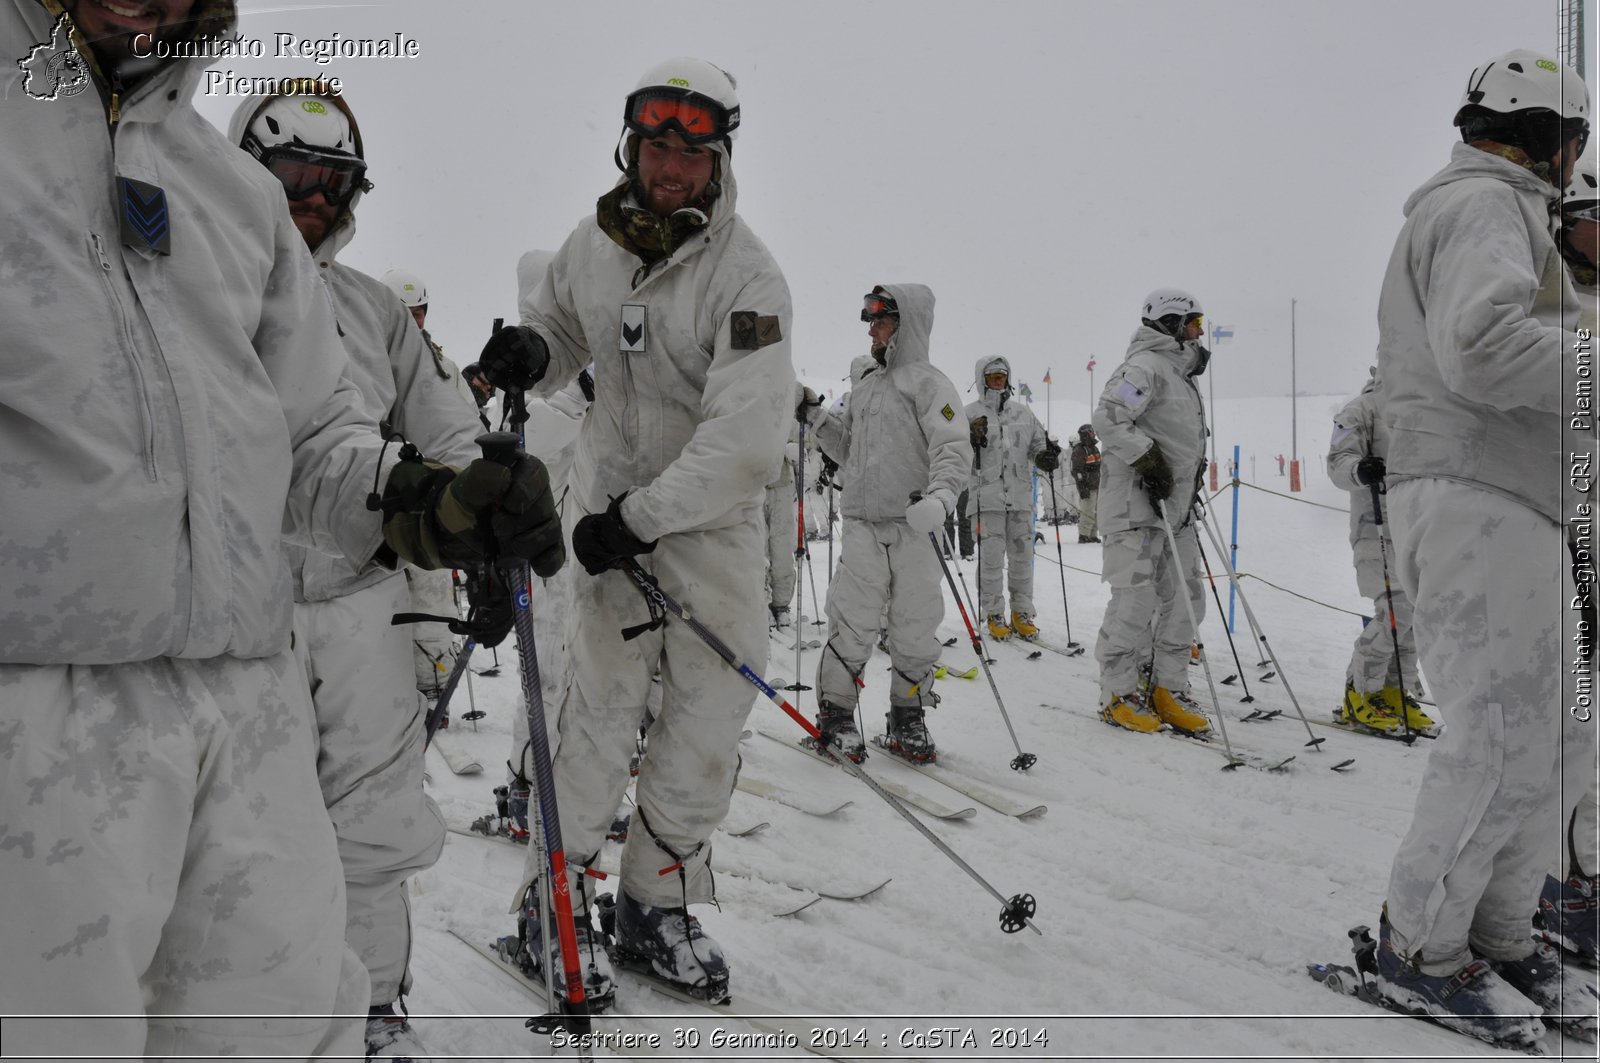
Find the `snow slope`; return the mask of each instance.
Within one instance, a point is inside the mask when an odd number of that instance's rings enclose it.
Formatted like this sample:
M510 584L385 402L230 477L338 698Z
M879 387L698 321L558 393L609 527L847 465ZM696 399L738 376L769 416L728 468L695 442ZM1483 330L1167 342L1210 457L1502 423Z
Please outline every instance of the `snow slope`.
M769 914L783 891L727 875L718 878L723 908L696 912L730 957L734 987L827 1029L865 1032L867 1055L914 1059L1435 1058L1511 1054L1329 993L1304 975L1307 961L1347 961L1346 929L1376 923L1392 855L1407 825L1427 749L1348 734L1321 725L1338 699L1359 609L1346 538L1345 498L1317 468L1305 493L1290 496L1266 456L1288 451L1285 400L1237 400L1219 412L1261 459L1259 486L1241 491L1239 544L1245 590L1283 670L1265 683L1241 610L1239 652L1255 704L1242 705L1239 683L1216 687L1227 733L1238 748L1270 758L1296 757L1283 774L1225 770L1217 750L1170 737L1133 735L1097 721L1093 641L1107 596L1098 579L1100 548L1063 537L1061 569L1050 528L1036 558L1035 595L1045 633L1064 641L1063 574L1073 637L1090 651L1077 659L994 646L994 677L1022 747L1039 761L1025 776L1007 768L1015 751L985 679L942 681L930 725L945 764L1049 809L1043 816L1018 821L978 805L974 818L930 827L1001 894L1032 893L1041 934L1000 932L998 902L860 783L756 735L744 742L745 773L821 803L853 802L826 820L736 790L726 826L771 825L751 837L716 836L713 866L793 883L859 886L892 877L889 887L858 903L824 900L787 919ZM514 930L509 908L523 853L503 842L451 834L438 866L414 878L413 1022L433 1053L448 1058L546 1058L549 1041L524 1030L520 1020L538 1008L502 974L448 934L451 929L486 940ZM508 756L512 713L522 712L514 650L508 640L499 677L474 681L480 724L453 723L450 740L475 752L488 771L457 778L430 752L430 791L458 827L488 810ZM1301 453L1318 463L1337 395L1300 400ZM961 808L973 802L878 755L866 769ZM1236 672L1214 604L1202 626L1215 680ZM618 1006L628 1012L682 1016L684 1007L624 982ZM871 728L886 709L881 655L867 667L862 716ZM693 1060L747 1057L707 1046L711 1029L749 1030L730 1019L701 1024L701 1047L660 1053ZM957 612L948 601L941 636L960 636L944 659L965 668L976 660ZM751 726L798 738L800 730L753 690ZM597 1030L654 1030L669 1039L682 1019L599 1019ZM792 678L794 653L775 641L765 675ZM1032 1047L989 1047L992 1029L1029 1031ZM825 596L826 544L815 544L812 562L819 594ZM1226 539L1232 499L1227 493L1211 507ZM1058 432L1083 418L1063 402L1052 413ZM1241 721L1256 706L1285 710L1268 724ZM1210 703L1204 672L1193 669L1195 695ZM813 680L818 651L805 652L804 680ZM1329 766L1353 756L1354 770L1335 774ZM1592 1046L1570 1045L1574 1057L1595 1058ZM1312 726L1297 719L1291 688Z

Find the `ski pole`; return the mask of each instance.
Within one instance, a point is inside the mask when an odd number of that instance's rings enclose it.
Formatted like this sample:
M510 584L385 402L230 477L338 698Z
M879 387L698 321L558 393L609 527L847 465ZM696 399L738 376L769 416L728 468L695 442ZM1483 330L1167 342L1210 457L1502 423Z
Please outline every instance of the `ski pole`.
M928 538L963 619L975 652L978 657L998 707L1018 755L1010 761L1010 767L1018 772L1026 771L1038 761L1036 755L1023 752L993 677L980 637L976 631L957 590L956 584L941 550L935 533L929 531ZM919 498L920 494L913 494L913 503Z
M802 651L804 640L800 622L802 613L803 591L799 575L799 562L805 553L804 468L805 437L808 425L805 420L801 420L799 426L799 441L795 481L797 494L797 539L794 553L795 589L792 628L795 638L795 677L792 684L784 689L796 692L812 689L802 680Z
M540 823L555 922L562 955L565 983L563 1012L528 1019L527 1027L545 1035L562 1026L577 1035L579 1058L592 1059L587 1037L591 1028L572 907L572 901L558 811L531 612L532 578L528 562L519 559L497 564L512 589L514 623L529 736L529 747L538 795ZM509 416L517 432L489 433L477 439L487 459L512 466L524 452L523 428L528 418L524 390L505 388ZM548 939L548 922L541 926L541 938ZM495 332L499 331L502 322L496 318Z
M1197 502L1201 515L1201 523L1226 567L1232 587L1236 591L1247 618L1253 630L1260 631L1238 577L1221 544L1219 536L1211 526L1209 512L1203 504ZM1310 737L1306 745L1321 753L1325 737L1316 735L1311 729L1310 724L1293 692L1287 677L1263 631L1260 635L1260 643L1283 682L1285 690Z
M1408 744L1413 743L1417 736L1410 724L1409 713L1406 704L1406 694L1392 589L1388 564L1384 513L1380 492L1380 478L1369 483L1379 541L1389 626L1394 654L1395 669L1401 701L1398 710L1401 716L1405 736L1404 741Z
M1070 611L1065 583L1065 568L1061 542L1060 523L1054 523L1055 539L1058 556L1058 568L1061 584L1067 635L1067 648L1077 649L1080 645L1072 639L1070 625ZM1058 516L1060 512L1054 480L1054 473L1047 477L1050 492L1052 513Z
M444 686L426 717L425 728L424 750L426 750L446 714L448 705L464 674L470 670L469 662L476 645L474 638L468 635Z
M967 614L976 616L977 612L972 595L965 581L964 572L958 563L954 563L954 569L958 578L962 595L965 597ZM973 630L973 625L968 623L969 636ZM990 658L988 663L994 663L994 659ZM961 601L958 597L958 606Z
M1246 695L1240 699L1242 703L1250 703L1255 700L1248 690L1248 684L1244 677L1244 671L1231 633L1224 622L1223 626L1237 670L1236 675L1224 678L1221 683L1226 686L1232 678L1238 677ZM1223 607L1204 547L1197 539L1196 544L1206 571L1207 580L1210 585L1214 600L1217 605L1219 618L1224 615Z
M618 567L633 580L646 600L653 621L644 628L663 622L662 612L669 613L690 628L727 666L742 676L817 741L817 748L850 774L860 780L887 803L935 846L1003 905L999 919L1003 932L1016 933L1026 926L1042 936L1042 932L1030 921L1038 906L1032 894L1019 894L1007 899L935 834L915 817L899 800L885 790L863 768L846 757L836 757L822 739L821 733L813 723L791 705L711 631L689 614L648 574L630 557L618 561Z
M1161 520L1171 554L1174 578L1178 584L1177 595L1182 598L1191 626L1192 637L1198 636L1198 619L1187 587L1182 585L1185 581L1185 572L1176 537L1168 517L1164 500L1154 499L1157 514ZM1224 715L1221 711L1207 655L1202 653L1201 661L1216 714L1227 762L1222 770L1234 770L1244 761L1235 757L1227 733ZM1152 664L1151 684L1153 697L1156 679Z

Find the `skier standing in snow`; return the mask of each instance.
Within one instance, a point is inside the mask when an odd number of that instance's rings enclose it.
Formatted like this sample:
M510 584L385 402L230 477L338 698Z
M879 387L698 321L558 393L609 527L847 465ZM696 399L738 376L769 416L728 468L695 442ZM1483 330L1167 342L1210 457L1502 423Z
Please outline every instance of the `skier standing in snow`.
M1196 622L1204 615L1199 550L1193 514L1207 433L1204 406L1194 379L1205 370L1210 354L1198 341L1203 334L1203 309L1192 295L1174 288L1161 288L1147 296L1125 360L1110 377L1093 414L1093 429L1102 442L1100 520L1104 533L1102 580L1112 588L1094 651L1100 666L1102 719L1130 730L1153 733L1164 724L1191 733L1205 733L1211 726L1189 694L1188 668L1194 636L1188 612L1176 596L1185 593L1198 600ZM1156 503L1162 502L1182 555L1174 559ZM1139 670L1144 661L1152 663L1149 695L1139 694Z
M431 704L436 701L455 660L457 645L454 637L444 623L418 622L409 626L413 647L413 661L417 688ZM474 401L471 389L425 327L428 308L428 290L422 278L409 271L394 269L388 271L380 278L408 310L433 356L435 374L450 384L466 404ZM452 575L450 570L429 570L407 565L404 570L411 594L411 612L453 618L459 615ZM449 727L449 718L447 714L440 719L439 727Z
M973 374L981 396L965 407L975 462L968 487L978 559L979 611L985 616L990 637L1003 640L1015 633L1026 640L1037 636L1032 597L1034 528L1033 467L1050 475L1060 467L1060 449L1026 405L1012 400L1009 360L1001 356L979 358ZM1008 626L1005 607L1008 591L1012 609Z
M763 668L768 646L760 516L764 488L780 468L795 385L790 349L791 299L778 264L738 214L731 154L741 112L732 77L701 59L662 62L649 70L626 99L622 178L558 250L544 281L521 307L521 322L492 336L479 362L497 385L520 377L548 396L571 382L592 359L596 399L579 432L566 502L578 515L571 542L588 575L575 578L571 679L560 708L560 745L553 764L562 835L578 905L577 933L589 996L604 1001L612 992L611 968L589 924L589 877L581 874L599 852L629 778L628 766L654 677L659 670L663 702L636 785L637 807L622 858L614 953L624 962L714 999L728 993L728 963L687 908L713 899L708 840L728 809L737 767L739 734L752 705L748 686L685 626L671 621L626 640L621 631L650 620L647 602L621 564L636 562L671 595L694 602L696 615L753 668ZM518 938L506 943L532 971L543 969L536 885L545 855L530 849Z
M1448 726L1430 754L1410 826L1393 863L1380 925L1377 990L1401 1007L1424 1009L1441 1022L1490 1041L1527 1045L1540 1036L1539 1014L1589 1010L1575 999L1563 1007L1560 957L1529 936L1530 919L1565 816L1561 794L1581 791L1593 769L1594 727L1574 720L1562 704L1564 606L1572 593L1564 536L1563 363L1595 309L1580 306L1549 231L1550 206L1560 195L1588 136L1589 93L1577 74L1534 52L1514 50L1474 69L1454 122L1463 135L1448 164L1411 195L1379 296L1380 412L1389 434L1385 479L1396 575L1413 603L1418 653Z
M1340 714L1347 721L1385 734L1409 727L1413 731L1427 731L1435 725L1402 684L1418 678L1410 599L1391 577L1386 583L1385 557L1393 554L1387 520L1380 526L1374 513L1372 484L1383 484L1388 435L1378 411L1378 385L1375 366L1364 389L1336 414L1326 465L1331 482L1350 492L1350 535L1359 592L1373 602L1373 615L1355 639ZM1388 623L1392 604L1394 630ZM1409 719L1402 723L1402 705ZM1398 640L1399 658L1394 652Z
M412 950L407 879L436 863L446 837L443 816L423 790L423 736L427 702L416 693L412 633L389 618L411 609L411 591L404 573L378 562L354 563L291 544L288 548L295 589L294 652L309 685L321 739L316 765L322 792L335 826L347 884L346 939L368 969L372 991L367 1041L369 1058L419 1054L422 1046L395 1004L410 990L409 958ZM474 408L438 363L407 308L384 283L336 260L355 234L355 211L370 183L364 176L364 143L347 99L324 84L306 79L280 81L277 93L244 99L231 118L228 136L282 181L293 221L319 266L366 415L400 433L431 461L463 466L478 456Z
M197 115L189 102L210 58L138 59L135 32L205 57L237 33L232 3L151 5L135 26L105 5L65 0L66 15L29 3L0 9L0 38L44 43L32 59L84 72L88 90L47 100L12 91L0 104L6 140L0 254L33 269L0 289L0 444L12 506L0 528L0 579L0 695L8 729L0 750L0 802L13 843L0 847L7 916L0 923L0 999L7 1015L4 1050L15 1057L359 1057L370 983L345 938L345 889L333 827L317 786L318 729L291 647L292 586L283 540L364 561L392 534L407 558L440 565L485 544L444 510L505 502L496 536L508 552L541 557L539 506L525 494L538 467L437 469L431 496L415 491L414 463L383 459L322 286L285 205L284 187ZM386 521L364 504L376 478L398 507ZM445 557L415 549L422 528L457 552Z
M935 760L937 749L925 723L925 711L938 703L932 689L940 646L935 631L944 614L939 560L929 536L942 526L970 472L972 455L955 385L928 360L935 296L921 284L878 285L865 297L861 320L868 322L872 360L853 365L854 386L841 414L823 409L820 398L807 388L795 413L814 428L822 448L842 461L844 527L839 562L830 584L826 608L830 626L816 681L819 708L816 722L826 741L857 762L865 750L856 716L858 681L869 659L887 608L887 645L891 661L886 748L909 761Z
M1078 543L1097 543L1101 541L1097 533L1096 517L1100 484L1100 448L1092 424L1083 424L1078 430L1078 438L1071 448L1070 461L1072 477L1079 501Z

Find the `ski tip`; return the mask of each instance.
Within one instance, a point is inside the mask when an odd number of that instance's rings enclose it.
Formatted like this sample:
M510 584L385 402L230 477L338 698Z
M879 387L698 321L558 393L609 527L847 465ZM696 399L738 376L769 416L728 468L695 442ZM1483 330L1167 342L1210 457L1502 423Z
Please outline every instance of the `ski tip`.
M1331 766L1330 770L1337 772L1343 772L1352 768L1355 762L1355 758L1349 758Z

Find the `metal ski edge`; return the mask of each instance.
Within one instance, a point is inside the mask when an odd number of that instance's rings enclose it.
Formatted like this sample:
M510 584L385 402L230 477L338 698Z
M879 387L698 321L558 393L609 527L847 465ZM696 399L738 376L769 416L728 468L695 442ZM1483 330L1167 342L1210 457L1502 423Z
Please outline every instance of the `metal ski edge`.
M977 813L976 808L952 809L932 799L891 781L887 781L874 774L873 779L884 790L900 800L938 819L949 821L974 817ZM793 741L772 734L764 729L757 728L759 734L782 747L790 749L798 755L822 765L837 768L836 763L802 747L797 739Z
M810 1046L811 1036L817 1025L815 1020L804 1017L788 1017L788 1010L735 988L733 1001L713 1005L663 981L622 965L613 964L614 975L617 979L694 1008L698 1013L713 1019L735 1019L807 1056L846 1062L862 1057L882 1054L862 1046L845 1046L837 1052ZM497 967L536 1002L543 1007L545 986L536 984L502 959L490 948L452 928L450 934ZM678 1056L663 1039L659 1046L636 1043L608 1050L624 1057L645 1057ZM632 1021L659 1017L618 1011L614 1007L591 1018L591 1023L613 1020Z

